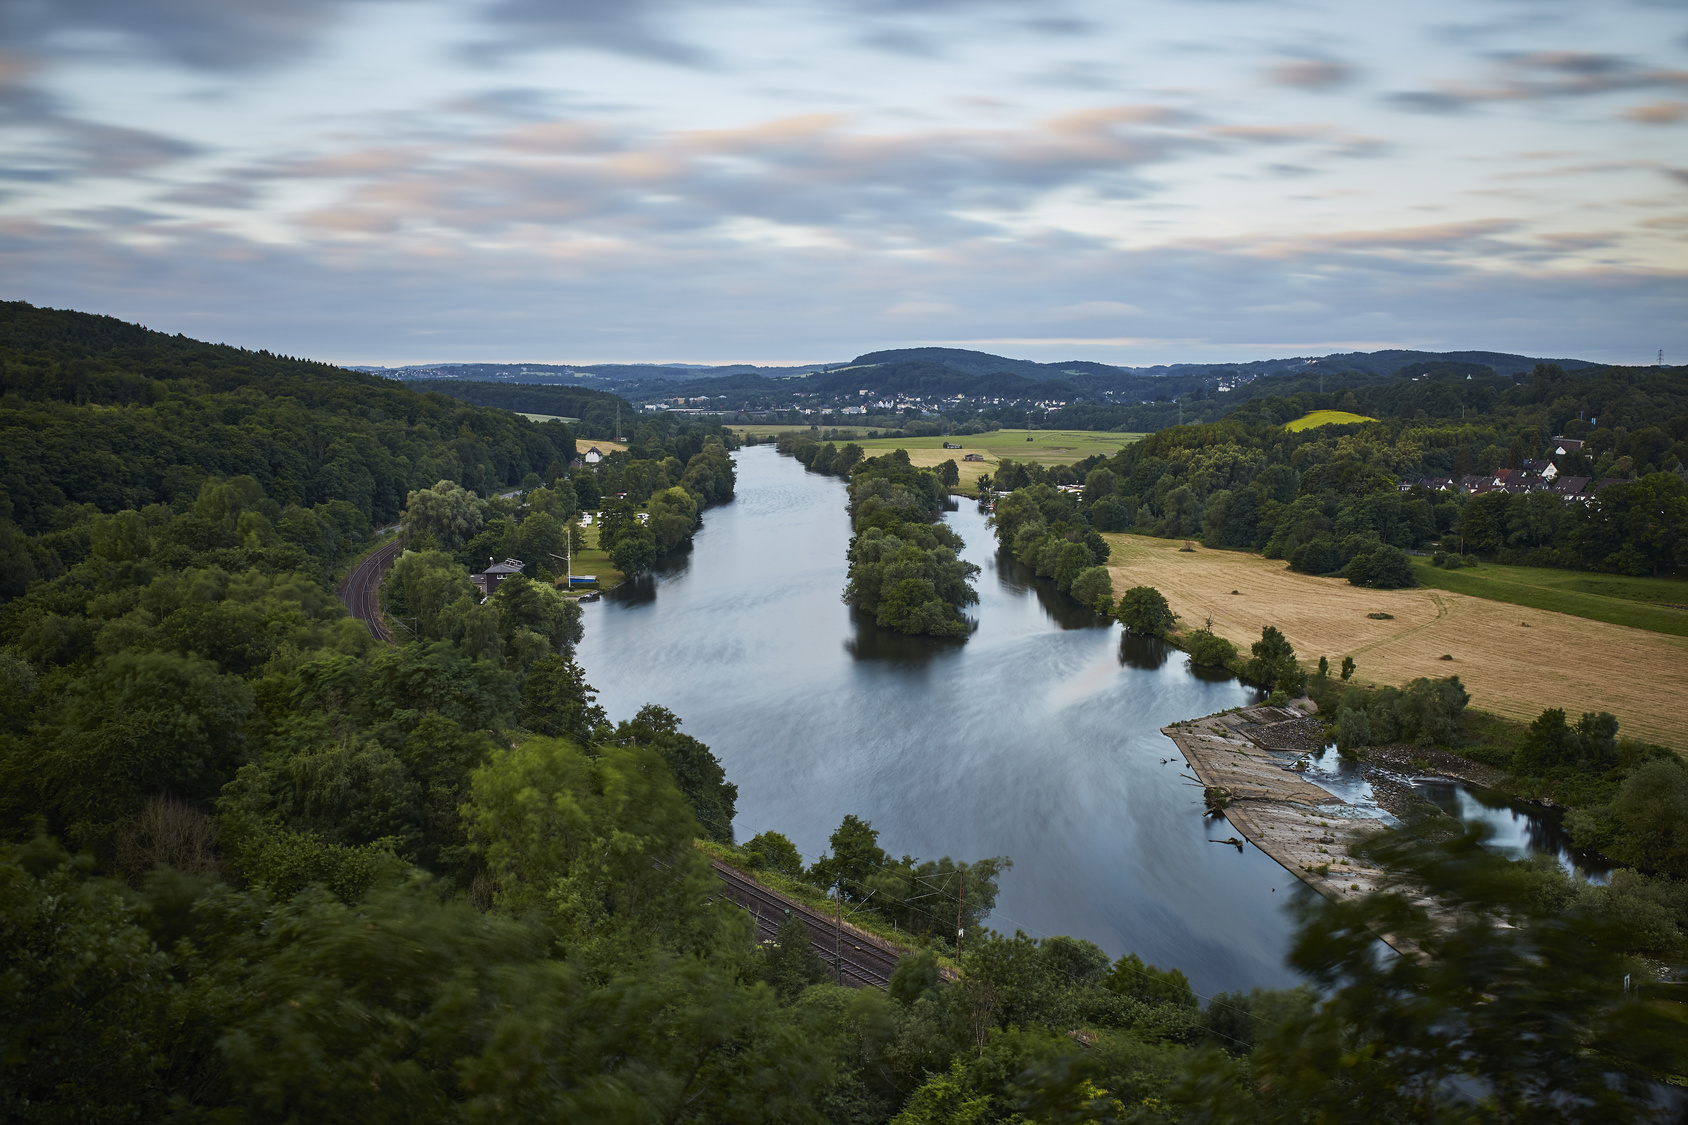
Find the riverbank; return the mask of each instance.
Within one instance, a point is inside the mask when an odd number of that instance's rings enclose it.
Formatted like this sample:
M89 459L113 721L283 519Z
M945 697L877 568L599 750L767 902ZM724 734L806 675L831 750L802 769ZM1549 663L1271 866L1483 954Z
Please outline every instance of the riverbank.
M1177 747L1204 790L1211 815L1222 816L1236 834L1227 839L1216 829L1210 838L1240 848L1252 844L1320 894L1335 900L1373 891L1382 873L1349 854L1352 844L1387 826L1385 821L1305 779L1294 765L1308 749L1316 722L1304 710L1256 706L1177 723L1161 730ZM1311 710L1311 701L1301 700L1298 705Z

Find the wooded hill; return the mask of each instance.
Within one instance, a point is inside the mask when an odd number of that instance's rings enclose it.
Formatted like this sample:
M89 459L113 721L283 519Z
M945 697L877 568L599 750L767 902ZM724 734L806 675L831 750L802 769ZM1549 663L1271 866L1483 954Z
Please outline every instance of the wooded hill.
M159 503L183 507L215 476L250 476L277 506L308 508L343 500L376 525L395 519L409 491L448 478L484 495L574 457L574 432L559 423L535 424L500 410L478 408L440 395L419 393L389 380L323 364L154 332L113 318L12 303L0 304L0 511L28 535L55 531L67 506L107 513Z

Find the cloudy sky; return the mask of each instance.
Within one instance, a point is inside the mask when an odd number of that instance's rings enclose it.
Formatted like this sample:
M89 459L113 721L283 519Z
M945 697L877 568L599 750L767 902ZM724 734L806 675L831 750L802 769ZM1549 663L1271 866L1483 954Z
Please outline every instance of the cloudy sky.
M1688 11L1682 0L1415 0L1391 5L1319 0L783 0L0 0L0 297L113 314L168 331L356 364L459 360L793 362L843 358L873 348L942 343L1040 359L1085 358L1128 364L1252 358L1386 347L1481 348L1632 363L1688 360Z

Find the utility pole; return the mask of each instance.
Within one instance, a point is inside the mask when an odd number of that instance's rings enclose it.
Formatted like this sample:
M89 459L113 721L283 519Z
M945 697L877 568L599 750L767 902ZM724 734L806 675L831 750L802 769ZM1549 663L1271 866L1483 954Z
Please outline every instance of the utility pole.
M961 941L964 931L963 924L963 902L965 878L965 867L959 868L956 947L956 956L959 961L961 946Z
M842 940L841 917L842 893L842 876L840 875L835 885L835 982L841 985L842 971Z

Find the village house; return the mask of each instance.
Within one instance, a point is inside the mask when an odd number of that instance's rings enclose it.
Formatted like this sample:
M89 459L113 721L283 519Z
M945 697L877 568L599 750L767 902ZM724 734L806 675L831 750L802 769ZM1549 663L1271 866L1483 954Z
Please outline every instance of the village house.
M507 578L522 573L526 565L517 559L508 558L502 563L494 563L489 556L489 567L483 572L469 575L470 580L485 599L495 593L500 583Z
M588 449L584 457L585 464L597 464L602 461L604 454L595 446Z
M968 453L961 459L965 462L982 462L986 459L982 454L976 453Z

